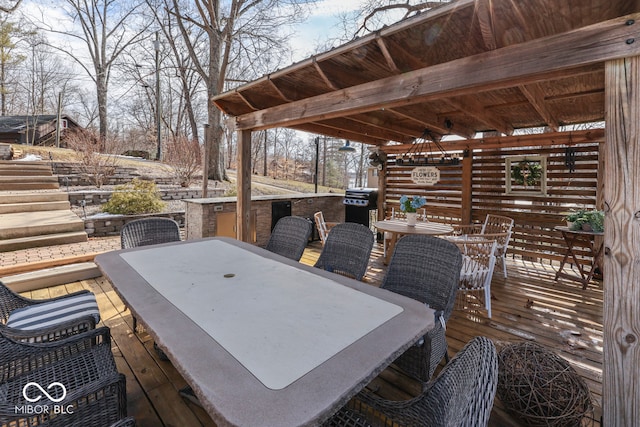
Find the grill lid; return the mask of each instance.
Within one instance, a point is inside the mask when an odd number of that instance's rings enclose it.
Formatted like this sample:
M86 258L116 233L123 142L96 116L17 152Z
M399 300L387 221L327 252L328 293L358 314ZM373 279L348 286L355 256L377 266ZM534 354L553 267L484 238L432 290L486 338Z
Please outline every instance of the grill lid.
M346 205L365 207L374 206L377 204L378 190L377 188L366 188L363 187L359 188L350 188L345 191L345 198L343 202Z

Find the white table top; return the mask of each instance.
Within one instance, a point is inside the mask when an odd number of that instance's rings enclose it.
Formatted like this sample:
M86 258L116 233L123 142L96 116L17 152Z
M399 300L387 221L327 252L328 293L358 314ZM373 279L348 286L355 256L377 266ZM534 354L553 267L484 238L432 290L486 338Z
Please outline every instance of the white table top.
M417 221L415 226L408 226L406 220L396 219L388 220L378 221L373 224L378 230L401 234L415 234L438 235L447 234L452 233L453 229L450 225L434 222Z
M402 312L401 307L298 268L250 252L224 241L208 240L185 245L179 253L174 247L162 247L121 254L122 258L130 265L157 291L218 342L267 387L275 390L284 388L388 320Z
M317 425L329 417L434 325L433 311L418 302L373 286L298 263L251 245L225 238L195 240L116 251L98 255L95 261L126 304L169 357L174 365L192 387L203 406L218 425L256 426L273 425L282 426Z

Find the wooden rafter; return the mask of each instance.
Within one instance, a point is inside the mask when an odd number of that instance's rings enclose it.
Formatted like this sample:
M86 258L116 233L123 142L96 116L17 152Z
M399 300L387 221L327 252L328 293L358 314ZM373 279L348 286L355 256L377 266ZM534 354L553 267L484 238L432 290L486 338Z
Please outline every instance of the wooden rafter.
M325 135L341 139L347 139L352 141L356 141L372 145L382 145L387 143L387 140L377 138L373 136L369 137L365 135L359 134L342 129L328 126L316 123L305 123L295 126L291 126L291 128L317 134Z
M571 69L594 64L607 60L640 54L640 43L627 43L628 38L634 38L640 14L636 13L574 30L566 33L538 39L523 43L425 68L294 102L243 115L236 118L236 128L241 129L261 129L279 126L291 126L315 120L330 118L404 105L408 105L449 96L459 96L487 90L506 88L571 74ZM633 20L632 26L624 24Z
M589 130L555 133L551 139L548 134L540 134L509 136L501 136L455 141L448 141L441 143L446 150L459 151L467 149L489 149L509 147L530 146L566 145L597 142L604 143L604 129L591 129ZM384 152L388 154L404 153L412 146L408 144L403 144L399 145L390 145L379 148Z
M331 81L315 59L314 57L313 65L316 71L317 71L321 78L330 89L334 90L338 90L340 88L337 86Z
M493 26L493 12L491 0L481 1L476 3L476 10L475 10L484 44L487 50L494 50L498 48L495 36L495 32Z
M237 94L248 107L255 111L261 110L259 108L254 105L243 95L241 91L236 91Z
M292 100L284 94L276 84L271 78L268 78L268 82L269 82L271 86L283 100L287 102L291 102Z
M461 99L450 98L446 99L446 102L453 107L469 115L486 124L490 129L494 129L503 134L510 135L513 133L513 127L501 119L495 114L490 114L480 102L473 96L466 96Z
M546 106L544 94L539 85L534 83L535 84L524 85L519 87L521 91L530 103L546 123L549 128L554 131L558 131L560 125L553 115Z
M394 61L392 56L389 51L384 39L379 36L376 37L376 42L382 53L385 59L387 65L391 71L396 73L400 71L398 67Z

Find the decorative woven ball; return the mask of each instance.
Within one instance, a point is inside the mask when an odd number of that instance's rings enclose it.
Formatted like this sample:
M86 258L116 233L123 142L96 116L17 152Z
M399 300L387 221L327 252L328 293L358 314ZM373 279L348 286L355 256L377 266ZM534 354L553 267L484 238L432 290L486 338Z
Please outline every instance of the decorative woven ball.
M589 389L582 377L571 367L567 361L540 345L532 342L505 344L498 352L499 370L497 394L507 410L517 416L527 426L564 426L569 427L584 425L585 416L593 414L593 406Z

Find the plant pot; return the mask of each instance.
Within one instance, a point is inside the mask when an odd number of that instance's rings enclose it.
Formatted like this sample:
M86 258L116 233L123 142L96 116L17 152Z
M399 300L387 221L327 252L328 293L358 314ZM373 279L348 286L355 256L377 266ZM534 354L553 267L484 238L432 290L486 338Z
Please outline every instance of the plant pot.
M572 228L574 224L574 222L568 221L566 221L566 225L569 229L573 229Z
M591 224L587 223L583 223L582 226L582 230L585 231L593 231Z
M410 226L414 226L416 225L417 217L417 213L415 212L408 212L406 213L407 225Z

